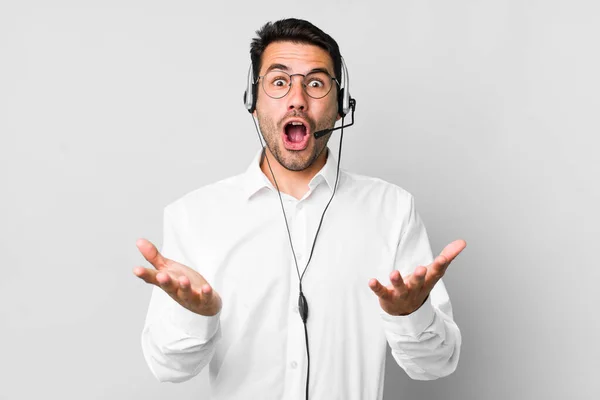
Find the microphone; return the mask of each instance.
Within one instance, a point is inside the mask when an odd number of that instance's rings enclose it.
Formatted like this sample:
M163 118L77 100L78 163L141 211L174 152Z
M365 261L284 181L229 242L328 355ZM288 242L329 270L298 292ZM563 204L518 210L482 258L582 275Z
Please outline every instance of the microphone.
M341 127L327 129L314 132L314 136L316 140L317 139L330 133L336 130L342 129L353 125L354 123L354 115L356 104L355 100L352 98L350 99L351 115L351 122L348 124L340 126Z

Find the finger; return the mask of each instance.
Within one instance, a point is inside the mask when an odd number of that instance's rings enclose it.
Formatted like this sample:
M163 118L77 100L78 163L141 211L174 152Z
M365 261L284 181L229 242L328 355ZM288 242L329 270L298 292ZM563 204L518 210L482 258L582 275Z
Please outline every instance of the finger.
M136 241L136 245L141 253L147 261L151 263L156 269L163 269L166 265L166 260L160 253L154 244L149 241L145 239L139 239Z
M445 263L447 264L451 263L466 246L466 242L463 239L454 241L445 247L437 258L441 257L445 259Z
M156 278L157 271L155 270L148 269L140 266L138 266L133 269L133 273L139 278L145 281L146 283L151 284L158 285L158 281L157 283Z
M427 272L427 268L423 266L419 266L414 270L409 279L409 284L410 288L413 293L418 294L421 290L424 284Z
M391 296L391 294L389 290L384 286L376 279L372 278L369 282L369 286L374 293L381 299L388 300Z
M435 258L433 262L428 266L427 280L429 284L434 284L443 277L447 268L449 264L446 257L440 255Z
M213 293L212 287L208 284L206 284L202 286L201 290L202 300L208 303L212 300L214 291Z
M437 256L429 267L428 277L428 281L437 282L444 274L449 265L456 257L466 246L466 242L463 240L458 240L451 243L445 247L442 251L439 256Z
M158 272L156 275L156 279L160 287L166 292L172 295L176 296L179 285L178 282L171 278L169 274L165 272Z
M193 302L198 295L191 287L190 279L185 276L180 276L178 279L179 288L178 293L178 297L184 301L189 303Z
M396 290L398 292L401 294L406 293L408 290L400 273L398 270L394 270L389 275L391 283Z
M210 285L208 284L203 284L201 288L199 293L199 297L198 301L204 306L209 305L213 302L214 295L214 291Z

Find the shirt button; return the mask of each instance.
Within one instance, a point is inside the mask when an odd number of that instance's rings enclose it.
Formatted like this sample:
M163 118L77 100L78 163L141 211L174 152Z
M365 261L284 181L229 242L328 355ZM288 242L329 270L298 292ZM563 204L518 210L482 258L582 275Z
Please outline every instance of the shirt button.
M296 361L292 361L291 363L291 367L292 369L296 369L297 367L297 363Z
M298 308L297 306L293 306L292 308L292 312L297 314L298 312Z
M301 211L303 208L303 203L299 203L297 206L297 210Z

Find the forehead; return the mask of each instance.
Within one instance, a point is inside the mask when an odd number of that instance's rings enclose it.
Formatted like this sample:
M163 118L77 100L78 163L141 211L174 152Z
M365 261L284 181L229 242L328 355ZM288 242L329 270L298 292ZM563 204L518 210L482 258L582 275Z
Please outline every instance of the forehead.
M333 60L327 51L318 46L310 44L289 42L290 41L280 41L271 43L267 46L262 56L261 69L261 75L273 64L280 64L284 65L293 72L298 73L302 73L317 68L325 68L332 75L334 75L333 66Z

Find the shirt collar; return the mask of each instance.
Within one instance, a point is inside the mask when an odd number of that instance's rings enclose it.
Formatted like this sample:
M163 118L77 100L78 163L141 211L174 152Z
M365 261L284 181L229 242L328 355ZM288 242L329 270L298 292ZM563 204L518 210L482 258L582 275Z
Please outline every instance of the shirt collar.
M254 157L251 163L244 174L244 198L249 199L263 188L267 188L272 190L276 190L260 168L260 164L262 160L264 149L260 149ZM327 158L326 163L323 167L313 178L309 183L309 187L312 192L322 181L326 182L330 190L333 190L335 183L337 171L337 160L328 147L327 150Z

